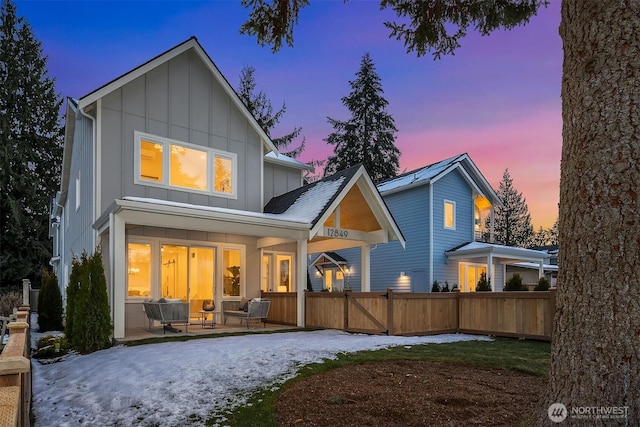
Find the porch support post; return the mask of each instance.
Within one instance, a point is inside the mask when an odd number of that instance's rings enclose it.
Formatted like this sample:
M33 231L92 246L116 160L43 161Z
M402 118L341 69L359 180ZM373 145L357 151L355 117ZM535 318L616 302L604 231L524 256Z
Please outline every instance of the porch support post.
M544 277L544 264L542 259L539 263L539 279L543 277Z
M371 247L365 244L361 248L361 292L370 292L370 259Z
M305 292L307 281L308 268L307 263L307 239L297 241L297 278L296 282L297 284L297 326L301 327L305 327Z
M126 278L125 274L126 256L127 253L125 241L125 222L118 214L111 213L109 217L109 265L110 273L109 282L113 328L113 337L117 339L125 337L125 290Z
M487 257L487 279L489 283L491 286L492 290L496 291L496 285L493 281L493 257L491 252L490 251Z

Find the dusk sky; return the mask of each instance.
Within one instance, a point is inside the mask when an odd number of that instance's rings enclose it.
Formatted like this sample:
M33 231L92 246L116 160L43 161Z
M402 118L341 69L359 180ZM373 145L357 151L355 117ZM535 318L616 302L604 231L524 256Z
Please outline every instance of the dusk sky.
M311 0L311 4L302 10L294 35L295 46L272 53L270 47L260 47L254 37L239 35L239 29L249 13L236 1L40 1L14 0L18 15L28 20L48 59L49 76L56 79L56 90L61 96L79 98L194 35L233 87L237 88L241 69L245 66L254 66L257 89L265 93L276 109L286 102L287 110L279 126L272 134L276 137L300 126L307 142L306 149L299 159L305 161L326 159L334 149L323 141L332 131L326 116L346 121L350 114L340 100L350 92L349 80L354 80L364 53L369 52L374 62L398 130L396 144L401 151L400 172L412 170L461 153L468 153L496 191L504 171L508 167L515 186L526 199L535 229L550 227L557 218L562 137L561 99L562 45L558 32L560 20L560 0L554 0L525 26L483 37L471 31L454 55L435 60L429 54L419 58L413 53L406 53L402 43L388 37L389 32L382 22L395 18L392 11L379 11L379 1Z

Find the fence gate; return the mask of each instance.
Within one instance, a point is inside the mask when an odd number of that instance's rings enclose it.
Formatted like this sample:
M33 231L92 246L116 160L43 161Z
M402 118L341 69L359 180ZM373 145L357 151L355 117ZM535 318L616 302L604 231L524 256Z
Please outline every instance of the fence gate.
M389 319L392 319L392 315L390 315L391 303L388 292L356 292L344 292L344 330L348 332L391 335L391 329Z

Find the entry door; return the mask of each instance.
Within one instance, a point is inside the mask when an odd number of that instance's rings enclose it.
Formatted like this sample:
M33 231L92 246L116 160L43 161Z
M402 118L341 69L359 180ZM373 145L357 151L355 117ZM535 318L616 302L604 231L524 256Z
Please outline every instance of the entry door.
M215 249L204 247L191 247L190 251L189 266L189 298L191 305L190 309L191 313L197 313L201 310L205 300L215 300ZM216 302L216 309L221 306L221 302Z
M293 284L293 256L286 254L264 254L262 258L261 281L261 290L271 292L291 292L295 291Z
M324 288L330 291L342 291L344 288L344 273L338 268L325 268L324 273Z
M461 292L475 292L477 284L480 279L481 274L487 272L487 269L485 265L475 264L465 264L461 263L459 271L460 275L459 279L461 284Z
M188 273L189 267L188 258L189 248L186 246L170 245L162 245L161 250L161 298L180 299L186 302L188 299Z
M214 279L215 267L215 248L193 247L174 245L161 245L161 254L161 294L162 298L180 299L191 304L191 312L196 313L201 310L204 300L213 300L215 293Z

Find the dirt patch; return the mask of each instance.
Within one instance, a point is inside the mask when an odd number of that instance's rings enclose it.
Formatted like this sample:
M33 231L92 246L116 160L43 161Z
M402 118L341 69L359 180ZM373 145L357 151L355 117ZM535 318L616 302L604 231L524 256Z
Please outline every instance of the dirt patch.
M346 366L296 382L281 393L277 406L276 415L281 426L381 426L389 427L432 426L514 426L533 410L546 382L545 378L518 373L504 369L487 369L449 363L413 361L389 361Z

